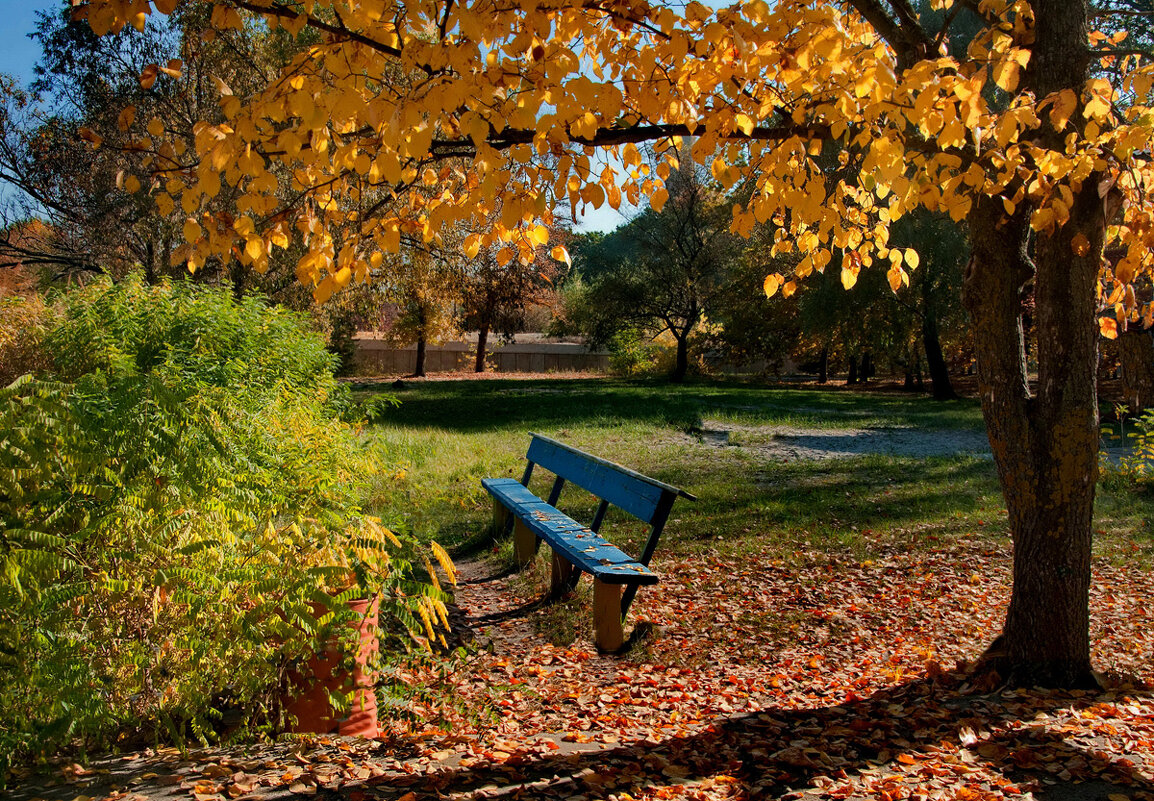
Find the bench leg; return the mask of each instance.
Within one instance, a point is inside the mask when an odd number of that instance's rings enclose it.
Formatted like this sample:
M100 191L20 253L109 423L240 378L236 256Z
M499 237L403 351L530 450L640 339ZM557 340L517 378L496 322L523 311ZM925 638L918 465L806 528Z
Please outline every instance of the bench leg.
M576 579L574 568L568 560L554 551L552 555L551 586L551 598L559 598L572 589Z
M513 531L514 553L516 563L520 567L524 567L534 560L539 543L538 539L534 532L530 529L519 519L515 519Z
M491 532L493 537L498 538L505 533L510 513L502 503L494 498L493 502L492 525Z
M617 652L624 642L621 603L622 586L618 584L607 584L596 578L594 584L593 604L595 636L595 643L602 651Z

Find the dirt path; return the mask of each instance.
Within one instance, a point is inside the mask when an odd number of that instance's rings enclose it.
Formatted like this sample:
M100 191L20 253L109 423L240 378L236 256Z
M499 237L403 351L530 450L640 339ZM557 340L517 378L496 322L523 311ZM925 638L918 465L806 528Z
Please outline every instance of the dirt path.
M964 454L989 455L989 444L984 432L945 429L939 430L893 427L817 429L775 425L757 426L740 425L714 420L706 420L697 436L705 444L721 447L737 444L776 460L801 461L846 458L869 454L920 458Z

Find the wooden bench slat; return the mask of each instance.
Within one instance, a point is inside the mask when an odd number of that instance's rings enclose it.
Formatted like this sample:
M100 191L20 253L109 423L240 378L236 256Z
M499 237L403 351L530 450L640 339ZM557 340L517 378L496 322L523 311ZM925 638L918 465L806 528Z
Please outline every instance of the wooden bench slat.
M644 477L619 465L580 452L562 443L534 434L527 455L528 460L638 518L651 523L663 493L671 490L676 493L676 489Z
M542 503L541 499L515 479L511 478L486 478L482 480L482 487L495 497L499 498L508 508L519 507L524 505Z
M609 583L624 583L655 584L659 578L654 573L624 552L584 526L549 506L548 510L536 510L528 517L521 518L530 529L577 567Z

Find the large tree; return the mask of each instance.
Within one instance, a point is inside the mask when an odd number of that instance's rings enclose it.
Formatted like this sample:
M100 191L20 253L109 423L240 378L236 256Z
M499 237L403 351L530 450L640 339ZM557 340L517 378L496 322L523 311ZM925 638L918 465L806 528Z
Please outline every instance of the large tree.
M904 0L748 1L716 12L695 1L676 9L637 0L519 4L430 0L421 3L263 0L219 0L212 15L219 28L244 26L241 10L262 14L269 25L317 30L322 40L289 62L276 82L225 108L228 123L202 127L193 150L154 160L155 191L178 195L190 215L188 256L195 260L237 248L260 253L292 233L308 248L298 273L323 296L363 275L375 249L397 250L402 232L433 239L445 224L488 216L501 197L500 223L466 248L500 241L500 258L529 260L546 239L555 204L614 205L648 194L655 209L666 201L665 172L646 169L634 143L695 135L694 153L724 188L750 180L750 200L734 210L732 230L743 235L769 220L802 256L792 274L767 277L771 293L835 262L847 284L876 263L899 288L919 261L911 249L889 248L888 224L919 205L969 222L972 249L963 288L975 335L983 407L1014 539L1014 590L994 663L1014 683L1091 684L1088 597L1098 426L1094 372L1098 334L1140 319L1127 285L1146 269L1154 223L1147 180L1154 115L1145 110L1154 73L1118 36L1094 37L1087 0L937 0L932 18ZM299 190L290 204L268 197L244 222L220 226L204 203L224 184L254 195L281 166L291 170ZM83 8L97 33L146 21L149 0L93 0ZM855 176L828 189L817 157L827 139L861 162ZM1038 379L1030 383L1022 342L1022 313L1027 295L1033 299ZM359 232L345 257L334 258L327 225L353 223ZM396 199L386 215L361 202L367 193L385 191ZM948 40L963 25L971 41L963 55L949 55ZM1110 265L1102 254L1109 238L1125 252ZM384 79L397 69L418 77L400 86ZM601 160L598 147L616 148L620 162ZM1107 60L1115 84L1090 70ZM181 0L155 0L160 10L172 10Z

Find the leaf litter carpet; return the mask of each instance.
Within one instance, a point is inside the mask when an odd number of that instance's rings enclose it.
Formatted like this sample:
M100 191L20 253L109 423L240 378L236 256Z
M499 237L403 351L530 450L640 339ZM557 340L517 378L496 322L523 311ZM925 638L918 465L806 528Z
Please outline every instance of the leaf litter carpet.
M1101 692L1007 691L975 684L965 667L997 633L1008 595L1009 550L981 541L960 541L933 551L892 552L868 561L799 549L782 560L780 550L733 558L709 554L657 563L663 583L641 591L629 616L638 636L625 656L600 655L583 633L569 646L552 646L539 631L550 609L535 599L525 580L490 575L484 563L465 563L457 595L458 617L473 639L469 656L408 667L404 679L438 688L418 710L418 723L374 741L318 736L256 747L202 750L182 756L172 749L108 757L86 768L68 765L48 784L30 779L13 797L32 798L218 801L304 797L397 801L500 798L585 799L865 799L927 801L1013 797L1074 801L1154 800L1154 707L1149 572L1097 561L1092 603L1094 659L1111 689Z

